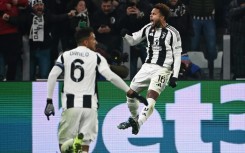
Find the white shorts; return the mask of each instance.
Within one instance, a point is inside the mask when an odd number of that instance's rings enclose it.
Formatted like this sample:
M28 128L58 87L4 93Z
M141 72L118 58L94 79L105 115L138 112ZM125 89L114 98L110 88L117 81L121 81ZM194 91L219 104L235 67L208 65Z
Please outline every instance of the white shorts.
M66 141L73 138L79 134L77 133L83 133L84 135L84 141L88 141L86 142L92 141L97 137L98 131L98 116L97 111L94 110L89 108L71 108L62 112L61 120L59 124L58 134L59 138L59 143L62 144Z
M153 90L159 93L159 95L164 90L167 85L167 84L172 73L172 71L167 68L154 64L144 63L138 73L136 74L131 83L130 86L131 89L137 92L141 92L143 90L148 87L148 90Z

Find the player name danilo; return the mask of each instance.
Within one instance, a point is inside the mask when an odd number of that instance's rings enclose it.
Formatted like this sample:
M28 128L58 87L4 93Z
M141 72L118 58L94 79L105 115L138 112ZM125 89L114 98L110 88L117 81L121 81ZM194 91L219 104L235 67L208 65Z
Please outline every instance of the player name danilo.
M89 55L89 53L87 52L83 52L71 51L70 54L71 56L75 55L76 56L88 57Z

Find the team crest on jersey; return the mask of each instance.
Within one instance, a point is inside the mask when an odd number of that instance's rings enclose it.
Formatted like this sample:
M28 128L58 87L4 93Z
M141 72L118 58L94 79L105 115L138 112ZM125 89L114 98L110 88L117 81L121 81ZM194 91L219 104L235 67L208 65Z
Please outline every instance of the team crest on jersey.
M153 44L158 45L159 41L158 39L153 42L155 43Z

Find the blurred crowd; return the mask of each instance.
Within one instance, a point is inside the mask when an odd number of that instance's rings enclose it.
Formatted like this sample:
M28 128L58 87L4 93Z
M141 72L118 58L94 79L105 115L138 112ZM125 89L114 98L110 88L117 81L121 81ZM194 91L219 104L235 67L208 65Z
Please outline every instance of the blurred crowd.
M38 79L47 79L50 70L59 54L76 47L76 43L73 36L76 31L86 26L93 27L98 43L96 51L100 53L107 59L110 66L113 71L123 78L129 77L131 80L138 70L137 65L139 58L143 63L146 57L145 42L134 46L130 47L130 57L124 52L121 31L126 29L131 33L136 32L146 24L150 22L149 18L153 5L160 3L164 3L169 6L171 13L168 23L177 29L180 33L182 42L183 56L181 68L180 79L203 79L201 69L189 60L187 52L192 51L203 51L208 62L209 79L213 79L214 75L214 61L217 57L217 52L223 50L222 37L225 34L230 34L231 38L231 68L235 78L245 78L245 0L142 0L28 0L0 0L0 81L19 81L23 80L22 76L24 59L22 54L28 50L29 68L29 80L34 81ZM130 61L130 68L124 66L124 62ZM29 45L24 48L23 40Z

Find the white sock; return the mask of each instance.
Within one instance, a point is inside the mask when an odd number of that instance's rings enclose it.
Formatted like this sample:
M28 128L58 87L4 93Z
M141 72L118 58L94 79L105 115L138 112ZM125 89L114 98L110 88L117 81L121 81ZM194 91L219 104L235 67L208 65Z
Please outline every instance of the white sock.
M136 119L138 117L138 113L139 101L134 98L131 98L127 97L127 102L129 110L131 114L132 118Z
M151 98L147 98L148 104L148 106L145 106L142 110L140 114L138 122L140 126L143 125L143 124L150 116L153 112L156 101L155 100Z

